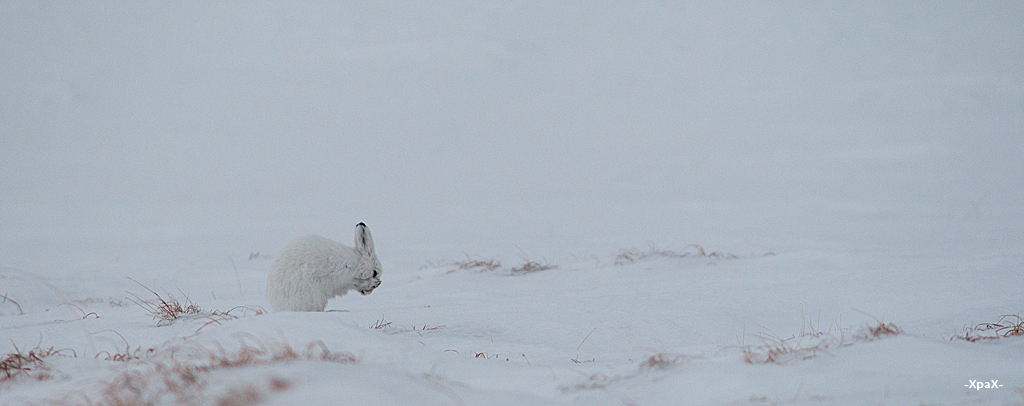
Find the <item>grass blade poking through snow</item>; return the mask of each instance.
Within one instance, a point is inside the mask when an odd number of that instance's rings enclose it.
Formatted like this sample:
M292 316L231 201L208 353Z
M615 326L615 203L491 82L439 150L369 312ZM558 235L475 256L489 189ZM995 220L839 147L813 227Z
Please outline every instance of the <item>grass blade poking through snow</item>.
M782 338L770 332L763 332L755 335L762 343L755 345L742 345L741 348L745 362L749 364L776 364L781 365L796 361L811 359L822 353L826 353L861 342L868 342L899 335L906 334L901 328L892 323L884 323L876 318L877 325L866 325L854 333L849 328L843 329L838 327L834 333L831 328L826 332L818 331L812 324L810 329L788 338Z
M551 265L539 263L524 259L525 262L521 266L512 268L511 271L512 275L519 274L524 274L558 268L556 265Z
M280 363L303 361L326 362L341 364L358 364L361 360L349 352L331 352L322 341L317 340L309 343L303 352L285 343L260 339L246 334L235 349L228 349L216 342L212 347L199 345L166 349L150 358L133 363L107 383L98 394L100 401L94 404L129 405L177 403L181 404L258 404L267 392L287 390L292 382L271 375L263 386L251 382L229 389L227 394L212 391L207 376L214 371ZM81 395L87 399L87 404L93 404L88 395Z
M453 263L461 270L471 270L492 271L501 267L501 262L494 259L492 259L485 261L481 259L473 259L466 253L467 260L463 262L457 261Z
M774 252L767 252L763 254L751 254L746 256L733 254L728 252L714 251L708 253L700 244L691 244L678 251L660 249L652 245L648 251L642 251L636 248L620 250L614 261L614 265L623 265L657 257L674 258L702 258L725 259L733 259L775 256Z
M580 364L578 363L589 362L593 362L597 359L586 360L582 361L578 360L579 357L578 352L579 350L587 339L597 328L595 327L591 332L586 335L577 348L577 352L576 357L572 358L571 360L575 363Z
M970 327L965 328L963 333L954 336L949 339L954 340L961 340L971 342L975 342L993 340L997 339L1024 336L1024 317L1017 315L1001 315L997 321L993 323L983 323Z
M12 339L13 352L3 355L0 361L0 369L3 373L0 377L0 383L20 375L31 376L35 373L34 378L40 380L45 380L50 378L50 374L48 369L44 364L44 358L51 356L68 356L67 353L70 352L72 356L77 356L72 349L64 349L58 350L51 346L50 348L44 349L38 345L27 352L20 350Z
M155 296L155 299L144 299L133 293L129 292L135 299L128 299L146 310L154 319L159 320L157 324L159 326L169 324L180 317L186 315L202 313L202 309L196 304L190 301L187 295L182 294L185 298L184 305L171 295L168 294L166 299L156 292L139 282L131 278L127 278L143 287Z

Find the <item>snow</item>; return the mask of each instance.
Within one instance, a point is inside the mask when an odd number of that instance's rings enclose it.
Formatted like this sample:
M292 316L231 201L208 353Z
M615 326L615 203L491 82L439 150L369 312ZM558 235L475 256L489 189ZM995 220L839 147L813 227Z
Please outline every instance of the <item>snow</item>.
M938 4L686 4L374 3L49 4L0 1L0 282L0 340L26 352L36 347L60 350L31 371L0 382L0 403L114 403L103 392L124 377L141 377L148 400L165 404L612 404L1024 404L1024 342L1021 337L973 342L949 339L969 327L1024 311L1024 133L1024 35L1019 31L1022 6L1014 3ZM358 221L370 225L383 268L382 285L369 296L349 295L331 300L325 313L261 312L270 263L288 240L313 233L346 243ZM205 312L161 323L129 299L154 299L142 284L163 296L196 303ZM747 363L744 353L775 343L803 349L785 363ZM298 357L273 360L273 350L239 365L217 367L215 358L291 347ZM322 360L310 342L354 358L355 362ZM863 333L884 322L904 332L866 340ZM501 262L497 269L459 267L472 260ZM193 371L196 380L163 381L175 371ZM528 261L552 267L534 272L516 272ZM970 384L994 380L1002 387L976 390ZM106 360L126 350L140 360Z

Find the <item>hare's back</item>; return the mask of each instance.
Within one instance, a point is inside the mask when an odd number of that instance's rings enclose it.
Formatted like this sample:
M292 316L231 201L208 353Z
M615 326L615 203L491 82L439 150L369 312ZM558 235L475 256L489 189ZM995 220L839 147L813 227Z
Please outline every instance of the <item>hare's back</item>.
M345 262L356 256L354 250L334 241L318 235L309 235L303 237L299 237L287 244L272 265L272 268L280 268L303 269L309 271L337 266L338 262Z

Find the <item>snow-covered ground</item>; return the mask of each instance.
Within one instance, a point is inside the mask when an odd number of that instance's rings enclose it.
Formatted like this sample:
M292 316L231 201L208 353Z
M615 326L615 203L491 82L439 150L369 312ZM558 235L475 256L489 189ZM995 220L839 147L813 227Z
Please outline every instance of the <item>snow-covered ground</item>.
M949 338L1024 308L1024 3L737 3L515 4L504 2L359 4L265 2L179 3L0 3L0 296L0 354L54 352L0 379L0 403L385 404L1024 404L1024 336L971 342ZM350 245L355 223L368 223L384 267L383 284L370 295L332 299L325 313L271 312L263 293L270 262L289 239L314 232ZM168 322L155 320L136 302L155 299L160 296L198 305L204 312ZM527 261L550 269L523 272Z

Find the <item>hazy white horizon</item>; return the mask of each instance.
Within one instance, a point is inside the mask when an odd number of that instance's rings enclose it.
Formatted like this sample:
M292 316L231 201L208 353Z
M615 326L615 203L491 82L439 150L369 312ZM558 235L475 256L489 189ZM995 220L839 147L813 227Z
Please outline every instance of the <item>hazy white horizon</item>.
M975 250L1018 247L1023 237L1024 164L1024 37L1020 30L1024 5L1015 2L949 3L834 2L671 4L644 2L602 7L543 3L294 4L289 2L160 4L120 3L44 3L1 1L0 10L0 264L32 272L131 273L133 269L226 270L251 251L272 254L294 236L316 232L349 243L355 222L369 223L386 269L410 270L428 261L458 259L463 253L515 260L601 255L649 243L672 247L693 243L733 251L775 251L816 247L853 251Z

